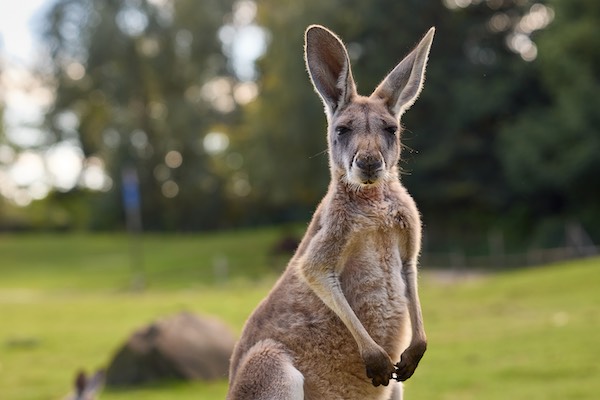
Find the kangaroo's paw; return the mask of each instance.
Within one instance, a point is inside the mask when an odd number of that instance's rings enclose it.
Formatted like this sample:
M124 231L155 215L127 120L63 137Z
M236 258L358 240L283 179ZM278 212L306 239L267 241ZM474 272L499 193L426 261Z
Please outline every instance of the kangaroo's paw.
M424 354L426 349L426 343L409 346L401 355L401 360L394 366L396 367L394 380L395 379L398 381L404 381L408 379L412 376Z
M383 349L379 348L377 351L371 352L363 355L363 360L365 364L366 368L367 377L371 379L374 386L378 386L380 385L387 386L392 378L392 374L395 372L395 368L388 355Z

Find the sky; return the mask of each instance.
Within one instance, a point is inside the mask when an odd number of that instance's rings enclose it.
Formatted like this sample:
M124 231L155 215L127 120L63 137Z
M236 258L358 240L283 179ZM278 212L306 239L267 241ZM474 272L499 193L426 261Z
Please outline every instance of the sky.
M2 74L2 92L0 96L6 107L5 114L5 121L9 138L19 145L35 145L40 138L40 134L34 129L22 126L32 122L39 122L41 115L41 107L50 100L48 92L39 87L28 69L34 65L39 52L39 45L35 37L35 23L39 21L40 13L49 2L48 0L30 0L20 1L0 0L0 50Z
M34 17L42 10L45 5L49 3L48 0L22 0L18 1L10 0L0 0L0 35L2 38L1 45L4 52L9 55L12 61L18 64L23 65L29 64L33 58L34 48L35 48L33 31L34 25Z

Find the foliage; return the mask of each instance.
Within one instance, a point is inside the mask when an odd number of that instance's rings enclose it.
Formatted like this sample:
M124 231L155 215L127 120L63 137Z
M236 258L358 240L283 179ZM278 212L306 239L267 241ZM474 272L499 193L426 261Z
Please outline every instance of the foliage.
M127 242L122 235L2 236L0 246L4 258L0 266L3 279L0 283L0 352L2 359L0 382L3 396L15 400L58 398L67 393L76 372L82 368L89 371L104 365L121 342L136 328L164 315L185 310L219 317L239 333L247 316L269 289L275 278L256 281L247 278L264 274L259 261L270 244L274 231L247 231L229 235L155 236L144 238L151 286L143 292L127 291ZM597 286L600 259L587 260L479 277L448 283L427 270L422 275L420 291L429 342L428 351L415 375L407 384L406 394L416 398L481 399L550 399L559 398L596 399L599 389L597 356L593 351L600 322L596 308L599 300ZM223 399L227 384L224 380L213 384L167 384L130 391L103 392L101 399ZM227 249L231 260L245 259L247 269L231 268L231 280L214 286L211 274L196 273L205 268L200 264L215 257L216 248Z
M301 2L274 0L181 1L119 0L58 0L47 13L44 38L52 53L45 72L57 96L46 120L54 141L73 141L82 147L86 156L101 158L112 180L112 189L92 196L76 192L67 197L90 207L86 214L73 205L62 209L72 216L66 226L110 230L125 225L121 201L122 168L133 165L139 175L142 197L142 217L146 230L197 230L307 220L324 192L328 181L324 117L319 99L312 91L302 58L303 30L311 23L322 23L340 34L347 43L360 93L367 94L433 24L437 28L422 96L404 118L403 180L422 210L429 249L484 246L488 231L505 231L507 246L525 248L532 245L561 246L563 226L573 221L582 225L596 243L600 239L597 172L600 141L597 131L598 45L594 29L598 20L598 6L593 0L411 1L306 0ZM240 26L256 23L267 33L267 51L257 64L257 73L241 80L234 50ZM224 140L228 143L214 151L204 145L208 138ZM60 209L60 194L48 200L49 208ZM257 10L255 22L250 11Z
M226 14L231 11L231 1L179 1L163 5L146 1L77 1L66 0L56 2L48 12L45 40L50 49L49 78L56 90L56 98L46 120L56 140L78 141L86 156L102 157L114 182L113 190L107 193L97 216L91 223L93 227L114 226L123 218L120 209L121 172L128 166L133 166L139 175L144 225L149 229L170 229L213 228L219 226L226 200L223 190L223 178L202 145L202 138L212 129L226 121L202 94L206 83L228 73L217 33Z
M512 190L512 201L527 217L522 219L523 223L552 215L558 218L580 220L597 238L600 233L597 222L600 217L598 202L600 195L600 183L595 174L600 170L600 160L597 155L600 151L600 118L597 111L600 107L598 96L600 85L598 74L600 70L600 42L596 33L597 22L600 18L600 8L597 2L581 0L571 1L554 0L549 2L556 15L554 23L536 37L539 47L539 56L534 66L537 72L535 79L543 96L520 113L515 115L503 129L501 136L501 146L498 150Z

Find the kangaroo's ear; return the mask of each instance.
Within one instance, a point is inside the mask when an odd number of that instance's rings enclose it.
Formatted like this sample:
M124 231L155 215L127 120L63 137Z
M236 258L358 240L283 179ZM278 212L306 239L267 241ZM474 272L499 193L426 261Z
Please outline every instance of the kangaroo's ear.
M399 118L416 100L421 91L424 80L425 69L429 53L434 36L435 28L432 27L423 38L413 51L404 58L387 76L374 91L371 97L378 97L384 99L391 113L395 115Z
M317 25L311 25L305 32L305 61L313 84L323 101L329 116L349 101L356 93L356 87L352 76L349 59L345 46L336 35L324 27Z

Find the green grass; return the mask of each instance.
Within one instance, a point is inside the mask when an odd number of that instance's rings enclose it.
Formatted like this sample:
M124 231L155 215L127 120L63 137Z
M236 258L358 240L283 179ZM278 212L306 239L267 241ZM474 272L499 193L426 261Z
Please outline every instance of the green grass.
M0 236L0 398L13 400L56 399L67 393L75 373L80 367L89 370L105 365L114 351L134 329L162 316L183 310L219 317L238 333L247 316L272 285L279 267L267 254L278 236L279 230L267 230L187 236L145 236L142 241L146 290L136 292L129 290L132 280L127 237L120 235L54 235ZM414 377L406 385L406 399L595 399L600 391L600 368L598 364L600 319L600 258L491 275L451 285L437 280L434 274L423 273L421 297L429 340L429 349ZM223 399L228 385L223 381L214 383L170 383L128 391L104 391L101 400L132 399ZM215 273L215 266L225 259L229 278L226 282Z
M418 373L407 385L407 391L414 399L529 399L596 399L600 390L598 355L600 351L598 331L600 327L600 258L535 268L489 276L474 282L442 287L426 282L421 293L429 341L428 352Z
M185 310L219 317L238 332L247 315L268 289L264 283L217 289L206 288L195 290L155 291L140 293L66 293L33 291L15 296L8 290L1 291L0 312L3 321L0 330L2 345L0 352L0 384L2 388L2 399L52 399L66 392L75 373L80 367L89 370L105 365L118 346L134 329L162 316ZM169 398L175 392L188 393L188 398L223 398L227 385L222 382L216 385L195 384L195 390L181 384L174 388L166 386L144 391L153 393L152 399ZM103 399L118 399L131 398L131 392L104 394Z
M269 273L280 270L283 260L269 256L271 248L283 233L282 229L263 229L254 231L242 231L196 235L146 235L140 241L130 240L126 235L34 235L0 236L0 252L2 259L0 270L3 275L1 285L5 287L18 287L67 290L98 289L128 289L132 282L132 249L141 249L141 271L150 289L171 289L186 288L192 285L205 285L219 282L221 274L215 272L216 266L225 264L228 275L234 278L257 279Z

